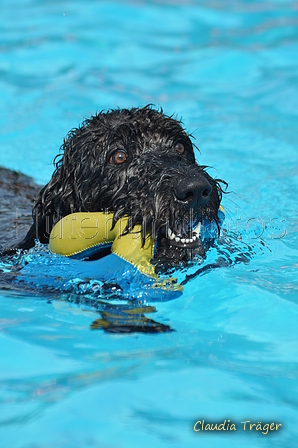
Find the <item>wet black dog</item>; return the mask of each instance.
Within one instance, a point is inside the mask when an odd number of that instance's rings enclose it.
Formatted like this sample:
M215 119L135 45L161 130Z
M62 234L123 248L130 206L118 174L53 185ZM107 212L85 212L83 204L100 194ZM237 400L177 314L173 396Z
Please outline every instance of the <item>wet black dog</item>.
M199 246L199 236L194 232L195 225L205 217L218 223L218 213L222 192L219 181L214 179L205 171L206 167L196 164L192 142L179 121L147 106L143 108L121 109L102 112L87 120L77 129L71 130L61 148L62 152L55 160L56 168L50 182L40 191L33 209L33 225L19 247L25 249L32 247L36 238L47 244L52 226L64 216L76 211L114 211L114 223L124 215L131 217L126 231L130 231L137 224L142 224L144 229L158 235L157 245L163 254L177 252L178 248L193 249Z

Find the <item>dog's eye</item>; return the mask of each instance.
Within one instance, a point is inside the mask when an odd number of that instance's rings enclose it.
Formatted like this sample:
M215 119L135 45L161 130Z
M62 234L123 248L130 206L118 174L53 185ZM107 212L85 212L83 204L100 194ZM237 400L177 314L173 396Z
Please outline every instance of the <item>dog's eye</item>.
M181 154L183 154L185 149L183 144L182 143L178 143L175 145L175 149Z
M119 165L125 162L126 158L126 153L124 151L120 150L118 150L111 156L109 162L112 164Z

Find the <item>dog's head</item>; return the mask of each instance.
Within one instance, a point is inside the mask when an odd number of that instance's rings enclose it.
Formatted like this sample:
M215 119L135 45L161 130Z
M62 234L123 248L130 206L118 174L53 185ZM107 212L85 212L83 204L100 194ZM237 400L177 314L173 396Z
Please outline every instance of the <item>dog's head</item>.
M76 211L114 211L114 224L121 216L128 215L130 219L125 232L131 231L135 224L142 224L144 237L148 231L156 237L157 246L165 251L182 249L192 249L200 246L199 233L200 222L205 218L218 223L218 213L222 192L219 182L208 175L204 167L196 164L192 142L179 121L147 106L143 108L115 110L100 113L84 122L81 127L70 132L62 147L63 153L57 158L55 171L51 180L41 192L35 210L41 223L46 216L51 216L49 228L63 216Z

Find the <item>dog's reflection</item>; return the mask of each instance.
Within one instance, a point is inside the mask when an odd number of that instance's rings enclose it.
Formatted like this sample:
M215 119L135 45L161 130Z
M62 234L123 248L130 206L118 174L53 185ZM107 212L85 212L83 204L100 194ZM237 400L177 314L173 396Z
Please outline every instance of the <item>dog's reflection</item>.
M153 306L134 307L114 305L110 305L105 311L100 311L101 318L95 320L91 325L92 330L102 329L103 330L110 333L131 333L135 332L142 333L162 333L174 331L170 326L163 324L152 319L148 319L144 314L152 313L156 312L156 308Z
M168 325L150 318L145 315L156 313L158 311L155 306L146 304L142 299L131 298L124 297L122 289L117 283L104 283L97 294L79 294L73 293L57 297L58 302L64 301L77 306L85 312L92 310L93 313L97 313L101 316L94 320L90 326L91 330L102 330L109 333L164 333L176 331ZM49 303L55 303L51 299Z

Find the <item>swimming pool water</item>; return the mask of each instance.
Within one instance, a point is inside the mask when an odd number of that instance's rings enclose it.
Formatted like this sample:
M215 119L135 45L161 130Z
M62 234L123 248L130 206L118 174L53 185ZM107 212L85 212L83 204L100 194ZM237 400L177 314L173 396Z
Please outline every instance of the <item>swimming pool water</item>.
M176 330L160 334L134 334L120 335L90 330L90 324L101 317L96 309L76 304L61 292L54 297L20 289L1 290L0 298L0 446L13 448L82 447L240 447L294 447L298 434L297 338L298 290L298 218L297 207L298 185L298 5L296 1L277 0L205 1L66 1L2 0L0 32L0 165L24 172L40 183L48 182L53 169L51 163L67 132L96 111L107 108L140 106L150 103L161 105L167 114L177 113L194 137L201 152L197 154L198 162L212 166L209 174L227 180L230 192L222 201L227 214L223 237L241 252L249 244L253 254L249 262L211 270L188 281L182 296L174 300L154 302L156 312L147 316ZM194 432L193 424L200 419L214 423L229 419L238 429L232 434ZM243 430L242 420L283 423L281 429L269 435Z

